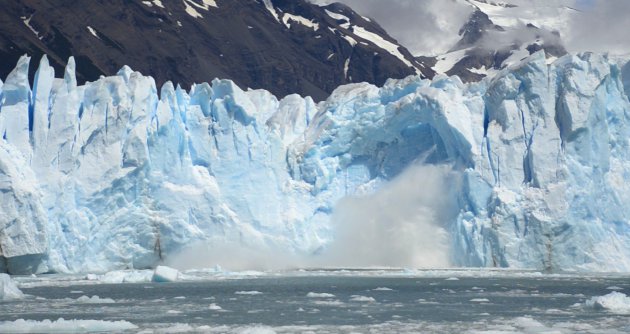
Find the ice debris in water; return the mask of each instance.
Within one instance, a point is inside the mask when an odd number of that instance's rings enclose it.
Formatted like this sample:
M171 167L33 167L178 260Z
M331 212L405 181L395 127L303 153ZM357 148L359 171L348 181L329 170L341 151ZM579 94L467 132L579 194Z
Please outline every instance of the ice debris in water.
M335 296L334 294L326 293L321 293L309 292L307 295L308 298L334 298Z
M350 301L355 302L376 302L376 301L373 297L358 295L352 295L350 299Z
M179 271L176 269L165 266L158 266L155 270L152 279L153 282L174 282L178 280L179 276Z
M77 302L87 304L112 304L116 302L112 299L108 298L101 298L97 295L90 297L84 295L78 298L77 297Z
M113 271L110 271L104 274L86 274L86 280L91 281L98 281L102 283L114 284L125 283L135 283L150 282L153 276L154 271L150 270L117 270Z
M607 311L618 314L630 314L630 298L626 294L615 291L606 295L593 297L585 302L585 306L592 309L602 311Z
M218 305L214 303L212 303L209 305L209 309L211 310L215 310L217 311L219 310L223 310L221 309L223 308Z
M39 321L19 319L14 321L8 321L0 322L0 333L82 333L105 332L118 332L136 329L139 328L128 321L113 321L91 320L67 320L60 318L53 321L47 319Z
M238 295L259 295L263 294L262 292L258 291L236 291L235 294Z
M0 301L6 301L20 299L25 296L8 274L0 274Z

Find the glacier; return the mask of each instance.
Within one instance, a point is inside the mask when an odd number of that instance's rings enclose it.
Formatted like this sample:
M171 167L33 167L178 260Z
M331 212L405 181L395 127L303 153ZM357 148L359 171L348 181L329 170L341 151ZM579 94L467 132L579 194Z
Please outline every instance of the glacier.
M231 242L253 248L273 247L295 253L319 255L336 237L330 222L337 202L344 197L371 194L413 164L448 165L462 182L454 183L458 206L450 221L440 223L448 230L452 266L501 267L557 271L630 271L630 103L625 93L621 67L606 56L589 53L567 55L548 65L542 51L480 83L464 84L456 77L439 76L430 81L413 76L400 80L390 80L382 87L359 83L340 87L327 100L316 105L311 98L290 95L280 100L265 90L243 90L227 79L194 85L187 91L168 82L158 91L154 80L124 66L116 75L78 86L72 57L60 79L43 56L31 87L28 78L30 58L24 55L0 88L0 271L16 274L53 272L70 273L153 267L194 243Z

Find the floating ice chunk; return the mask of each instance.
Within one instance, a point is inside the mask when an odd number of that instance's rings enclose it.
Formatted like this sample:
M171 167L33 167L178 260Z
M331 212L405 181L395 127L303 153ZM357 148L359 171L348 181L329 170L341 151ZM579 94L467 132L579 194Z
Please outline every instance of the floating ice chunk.
M0 332L5 333L81 333L104 332L117 332L137 329L138 327L127 321L112 321L90 320L66 320L59 318L58 320L52 321L47 319L42 321L37 321L20 319L13 321L0 322Z
M352 295L350 299L350 301L357 302L376 302L376 301L373 297L358 295Z
M207 331L206 326L202 326L197 328L194 327L189 324L183 323L177 323L165 328L160 328L154 331L148 330L147 333L190 333L194 332L195 333L199 332L206 333ZM140 333L145 333L144 331Z
M146 270L131 271L127 270L117 270L108 272L102 275L88 275L87 278L89 281L95 279L101 282L110 284L131 283L135 283L150 282L154 271Z
M77 302L87 304L112 304L116 302L112 299L108 298L101 298L97 295L90 297L83 295L77 299Z
M459 281L459 278L455 277L449 277L451 278L447 278L446 281Z
M342 301L338 300L316 300L312 303L322 306L337 307L345 305Z
M176 269L165 266L158 266L155 270L152 279L153 282L174 282L178 280L179 275L179 271Z
M612 286L605 288L608 290L613 290L617 291L624 290L623 288L616 286Z
M223 310L221 309L223 308L218 305L214 303L212 303L209 305L209 309L211 310L215 310L217 311L219 310Z
M237 295L260 295L264 293L257 291L256 291L238 291L234 293Z
M24 297L24 295L14 282L9 275L5 274L0 274L0 301L4 301L20 299Z
M608 311L613 313L622 314L630 314L630 298L626 294L615 291L609 294L602 296L593 297L585 302L585 307L600 311Z
M394 291L393 289L385 287L378 287L374 289L372 290L374 291Z
M517 327L525 329L527 333L537 333L542 332L549 333L548 329L545 325L534 319L529 317L519 317L514 320L514 322Z
M476 298L469 300L472 302L483 303L487 303L490 301L486 298Z
M334 298L335 296L334 294L326 293L321 293L309 292L307 295L308 298Z

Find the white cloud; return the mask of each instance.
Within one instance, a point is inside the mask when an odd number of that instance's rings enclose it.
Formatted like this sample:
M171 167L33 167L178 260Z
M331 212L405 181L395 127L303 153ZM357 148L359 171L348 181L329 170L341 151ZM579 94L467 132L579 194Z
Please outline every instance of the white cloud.
M564 34L567 36L564 39L569 51L584 51L607 52L614 54L630 54L630 38L627 37L630 30L630 1L624 0L600 0L593 2L591 6L582 6L582 13L574 18ZM578 1L583 3L586 1Z
M461 0L340 0L339 2L345 3L361 14L373 18L387 31L403 45L407 47L414 55L431 55L443 53L455 44L459 39L458 32L472 12L472 7ZM328 0L312 0L320 4L332 2Z
M552 30L558 30L567 49L572 52L588 51L601 52L609 52L613 54L630 54L630 39L626 37L630 29L630 1L626 0L501 0L501 2L518 5L518 8L506 12L519 17L521 24L531 23ZM373 18L403 45L416 55L433 55L442 53L449 49L459 40L458 31L472 12L472 7L464 0L339 0L362 14ZM311 0L321 4L331 2L331 0Z

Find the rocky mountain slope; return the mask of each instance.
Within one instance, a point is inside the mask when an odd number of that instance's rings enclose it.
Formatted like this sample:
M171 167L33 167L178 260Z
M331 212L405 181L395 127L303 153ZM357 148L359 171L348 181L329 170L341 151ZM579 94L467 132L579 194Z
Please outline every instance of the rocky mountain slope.
M28 54L36 59L47 53L53 68L62 72L69 57L75 56L78 83L97 80L101 75L113 75L124 65L154 77L160 87L167 79L187 87L196 82L206 82L218 77L232 79L243 88L265 88L279 96L295 93L321 100L341 84L363 81L380 85L388 78L400 78L416 73L432 78L432 70L424 67L376 23L359 15L348 7L338 4L321 7L302 0L181 0L165 1L115 0L82 2L79 6L75 1L9 0L4 3L0 16L0 77L6 77L22 54Z

